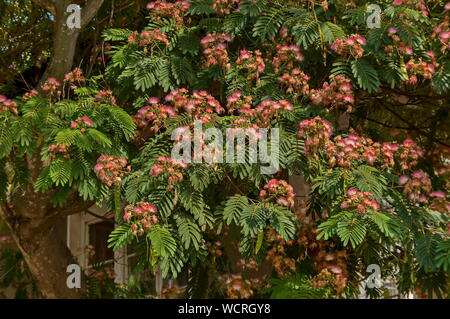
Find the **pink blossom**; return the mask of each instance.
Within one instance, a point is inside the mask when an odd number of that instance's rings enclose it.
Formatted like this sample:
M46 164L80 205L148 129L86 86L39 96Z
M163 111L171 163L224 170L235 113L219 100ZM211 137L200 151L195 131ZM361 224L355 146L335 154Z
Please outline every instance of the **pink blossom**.
M437 190L439 191L434 191L430 193L430 195L431 197L444 198L446 197L446 195L443 191Z
M409 179L410 178L406 175L404 175L400 177L398 183L400 184L398 185L402 185L406 184Z

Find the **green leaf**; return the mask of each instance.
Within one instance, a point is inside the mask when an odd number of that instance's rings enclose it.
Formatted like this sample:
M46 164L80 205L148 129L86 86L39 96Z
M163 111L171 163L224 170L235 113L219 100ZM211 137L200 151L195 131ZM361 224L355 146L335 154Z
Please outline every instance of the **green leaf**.
M64 158L58 157L60 158L55 159L50 165L50 177L54 183L58 186L63 186L67 184L68 184L71 179L71 175L72 167L70 162Z
M258 254L259 251L262 246L264 238L264 231L261 231L258 233L257 240L255 248L255 254Z
M89 128L86 132L88 136L89 136L97 143L102 147L104 148L108 148L112 146L112 142L106 135L99 131L95 129Z
M351 62L351 67L353 74L357 80L360 87L366 90L371 93L377 90L380 84L378 74L376 70L371 63L366 60L362 58Z
M192 0L188 2L192 3L191 4L187 12L188 15L194 15L211 14L215 13L215 12L212 6L212 0Z
M327 22L322 23L321 28L324 40L330 43L334 42L337 38L343 38L346 36L345 32L340 26L333 23L327 21Z
M366 229L364 221L356 216L354 216L337 222L337 234L343 242L343 246L347 246L349 241L354 249L356 247L363 242L366 234Z
M185 249L189 249L192 245L197 250L199 250L199 247L203 240L200 227L196 223L194 219L186 214L178 214L175 218L178 227L178 231L181 236Z
M423 267L426 272L434 271L437 265L436 262L436 250L439 237L438 235L427 232L426 234L421 236L417 238L417 242L415 251L415 255L419 264Z
M111 233L109 236L108 241L108 248L113 248L113 250L116 250L127 245L131 243L133 239L132 232L132 230L129 224L125 224L125 225L116 226L116 227Z
M110 28L112 29L108 29L103 32L102 35L104 37L105 41L110 41L127 40L130 35L132 31L127 29L126 29Z
M258 38L262 41L275 36L282 25L283 21L284 14L284 10L276 7L270 7L263 11L258 17L254 25L253 30L253 36Z
M227 225L230 225L232 221L233 222L238 225L241 218L241 215L244 210L248 208L249 204L249 200L246 196L238 195L234 195L227 200L223 211L223 218Z
M152 246L156 251L158 255L164 257L168 257L173 256L176 250L176 244L175 240L168 229L159 225L153 225L150 229L148 233L148 238L150 239Z
M45 167L41 172L36 180L35 185L34 183L34 188L36 192L43 191L45 191L49 189L53 183L53 181L50 175L50 171L49 167Z
M391 221L391 218L387 216L382 213L371 210L368 213L368 215L374 222L382 232L384 234L389 237L394 237L394 233L389 222Z
M450 272L450 239L448 239L438 243L436 247L436 267L442 267L446 272Z

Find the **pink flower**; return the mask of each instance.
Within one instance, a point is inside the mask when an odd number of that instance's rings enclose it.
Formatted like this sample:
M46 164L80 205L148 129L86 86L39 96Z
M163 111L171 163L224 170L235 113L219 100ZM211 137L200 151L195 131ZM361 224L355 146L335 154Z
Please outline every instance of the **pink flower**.
M279 197L278 199L277 197L276 203L281 206L289 206L289 203L287 199L283 197Z
M399 28L392 27L388 29L388 34L391 35L397 33L398 29Z
M448 31L444 31L446 32L443 32L439 34L439 38L442 40L446 40L450 38L450 32Z
M443 191L437 190L439 191L434 191L430 193L430 195L431 197L444 198L446 197L446 195Z
M149 98L148 101L149 104L155 104L159 103L159 98L155 97L151 97L153 98Z
M349 190L348 188L347 195L350 196L355 195L357 192L358 191L354 188L350 188Z
M157 165L153 165L150 171L150 172L152 176L156 176L160 174L160 173L164 171L164 170L161 166Z
M392 4L393 6L397 6L402 5L403 1L404 0L394 0Z
M93 122L90 118L86 116L83 116L79 119L84 122L86 126L92 127L94 123Z
M400 177L398 183L400 184L398 185L402 185L406 184L409 179L409 177L405 175L404 175Z

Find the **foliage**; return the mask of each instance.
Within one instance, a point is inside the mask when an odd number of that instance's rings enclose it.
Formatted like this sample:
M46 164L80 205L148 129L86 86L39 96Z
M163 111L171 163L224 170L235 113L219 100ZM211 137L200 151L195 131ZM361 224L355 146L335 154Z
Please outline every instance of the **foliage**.
M43 166L33 188L40 192L50 192L54 205L62 205L74 188L84 200L106 201L109 210L115 210L117 226L107 244L117 250L135 239L144 247L138 254L138 267L160 268L163 277L178 276L186 266L192 270L190 293L195 297L201 289L206 294L231 297L252 297L262 284L251 275L259 266L271 269L264 277L272 286L267 292L273 298L326 298L355 297L368 264L379 264L385 277L395 278L400 293L417 292L444 296L450 268L449 249L448 100L448 38L442 35L448 28L449 12L439 0L431 9L409 4L395 5L383 0L384 13L380 28L368 29L366 22L366 2L360 1L351 8L338 1L310 2L264 0L231 2L227 8L218 10L215 1L196 0L175 15L149 8L151 17L143 30L113 28L103 32L104 39L113 43L104 76L95 77L74 90L64 91L62 100L52 91L35 96L23 102L17 100L18 114L8 110L0 113L0 157L7 172L8 187L1 187L0 198L7 198L11 189L23 187L30 182L18 159L37 154ZM185 130L190 131L199 120L205 128L217 128L223 135L236 128L279 129L280 147L270 146L269 153L281 160L275 173L263 174L267 163L252 161L250 151L237 150L239 161L208 161L207 142L192 151L196 146L188 145L189 155L187 162L176 162L172 152L177 143L171 134ZM111 170L111 176L119 176L114 186L101 184L94 174L95 161L102 153L129 160L130 170ZM311 188L303 208L293 205L293 195L289 187L270 190L289 174L302 175ZM123 207L151 207L153 220L138 211L132 222ZM241 269L228 253L236 247L247 265ZM100 86L108 82L117 101L103 99L108 94ZM242 285L239 291L233 291L233 282ZM245 147L251 147L252 136L245 140ZM380 297L382 292L372 291L374 297ZM194 161L196 155L206 161ZM212 276L202 276L207 269Z

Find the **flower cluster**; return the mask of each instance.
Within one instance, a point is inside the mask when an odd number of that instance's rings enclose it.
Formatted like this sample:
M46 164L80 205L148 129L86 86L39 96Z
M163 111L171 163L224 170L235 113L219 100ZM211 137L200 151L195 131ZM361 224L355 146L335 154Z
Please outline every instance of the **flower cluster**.
M66 74L63 81L68 84L71 89L75 89L80 86L85 82L86 82L86 78L82 75L82 70L79 68L75 68L70 72Z
M298 261L303 261L313 255L313 260L315 268L319 270L319 274L313 277L312 284L314 288L326 287L335 289L337 292L341 292L346 285L348 276L347 264L346 260L349 254L344 250L336 250L335 243L321 239L320 241L316 239L318 234L317 227L313 219L307 216L306 210L297 214L296 215L303 227L297 232L297 245L304 247L304 252L300 254Z
M245 96L242 91L237 91L227 98L227 109L230 114L233 114L235 110L241 115L245 115L249 117L254 117L255 115L256 110L252 108L252 100L253 100L251 96Z
M199 117L204 114L212 114L214 113L221 114L225 111L221 105L219 101L206 91L193 91L191 96L188 95L188 91L185 88L172 90L165 98L165 101L171 103L176 110L183 110L191 115L195 117Z
M285 73L280 77L280 82L283 86L287 94L293 94L295 98L301 95L305 95L309 93L309 86L308 82L310 79L310 77L302 72L299 68L294 68L289 73Z
M393 6L401 6L399 5L408 6L414 8L414 9L417 8L423 15L428 16L429 14L429 12L423 0L413 1L415 0L394 0L392 3Z
M18 115L17 104L16 102L9 99L5 96L4 95L0 95L0 112L10 112L15 115Z
M81 117L80 117L74 121L71 121L70 128L75 129L80 129L81 132L84 133L86 129L87 128L92 127L94 126L94 122L87 116L83 116Z
M417 75L421 76L425 79L431 79L438 65L438 63L433 59L430 64L420 59L417 63L413 58L406 63L406 68L408 72L409 78L407 81L408 84L416 84L418 81Z
M329 109L339 108L346 108L346 112L352 112L352 106L354 103L354 98L353 93L350 82L350 79L343 77L345 76L339 75L335 76L331 75L330 78L330 84L327 82L324 83L321 89L317 90L311 90L311 95L310 97L313 103L317 105L320 104L331 108Z
M59 88L61 85L61 83L59 81L52 77L53 78L48 78L44 83L42 87L42 90L46 92L50 97L56 97L60 95L61 95L61 90L60 92Z
M435 170L436 175L443 177L446 181L446 186L445 184L446 189L450 189L450 147L439 145L429 151L428 155L431 160L433 166Z
M168 47L170 43L165 34L161 33L159 29L155 29L151 31L146 30L142 32L138 35L137 31L132 32L127 41L134 44L138 42L138 46L144 48L144 53L147 53L149 47L152 54L153 46L162 43Z
M221 241L217 241L213 243L208 241L208 242L205 243L207 249L209 253L210 254L214 256L219 257L223 255L223 252L224 248Z
M312 282L312 286L314 289L325 288L330 288L335 289L337 294L341 294L347 283L347 277L338 272L334 272L340 270L337 268L323 268L318 275L314 276Z
M157 160L158 163L153 165L150 170L151 176L155 177L159 176L164 173L169 174L168 181L169 185L179 182L183 180L183 175L182 171L189 166L187 163L179 162L174 161L173 158L160 156Z
M113 268L109 267L105 267L105 268L99 270L95 269L90 269L88 272L88 276L92 278L101 283L108 280L113 280L116 276L115 272L114 272Z
M113 185L120 185L123 177L127 172L131 171L131 167L127 165L127 160L124 158L119 158L112 155L103 154L97 159L97 163L94 168L94 170L101 182L102 182L110 187Z
M401 169L406 170L410 170L418 164L418 159L424 156L424 150L417 145L412 139L405 139L403 143L399 145L396 155Z
M131 233L135 236L144 234L150 230L151 226L158 223L158 219L156 215L157 211L157 207L149 203L145 202L138 202L137 205L127 205L124 210L123 221L130 224L133 232Z
M296 243L292 240L285 240L275 231L270 227L267 233L267 243L271 245L271 248L267 250L266 260L269 261L276 272L280 277L286 277L296 271L296 259L287 256L287 248L291 247Z
M225 15L230 14L230 13L232 9L235 5L239 5L241 0L212 0L212 6L216 13L220 15Z
M150 15L153 21L160 21L162 17L173 18L177 22L178 28L181 28L183 24L183 17L191 5L190 1L177 1L173 3L162 0L163 1L159 0L148 3L146 7L147 9L152 11Z
M336 164L341 167L347 168L351 167L353 161L363 158L370 164L373 164L377 156L377 151L372 146L372 140L370 139L353 134L352 134L347 137L337 136L334 139L334 143L330 143L326 145L327 149L326 149L329 159L330 166L335 166Z
M332 167L336 165L346 168L350 168L353 161L359 160L363 160L369 165L373 165L378 160L382 168L390 167L394 167L397 162L401 170L409 170L417 165L419 157L423 156L423 150L416 145L411 139L407 139L401 144L388 142L382 143L375 142L371 139L354 134L350 134L348 137L336 136L332 142L325 141L326 151L329 158L329 162Z
M227 49L227 42L232 42L232 37L227 34L209 34L201 39L201 44L204 50L203 52L206 57L205 67L209 67L214 65L218 65L229 70L230 66L229 59Z
M164 299L178 299L182 298L182 294L185 292L186 286L182 287L178 285L170 285L168 286L164 286L161 293L161 298Z
M95 100L98 102L107 104L114 105L116 104L116 100L114 96L113 97L113 92L110 90L100 90L95 97Z
M441 48L440 50L443 54L446 50L450 49L450 42L449 44L450 34L449 21L448 16L444 21L434 28L431 37L431 39L438 39L441 45ZM450 3L447 3L446 7L450 7ZM450 10L450 9L446 9L446 10Z
M25 102L38 95L39 95L39 92L37 90L33 89L23 95L21 99L22 99L23 102ZM1 97L0 99L1 101Z
M163 124L166 119L171 117L177 115L177 113L173 107L161 104L158 98L154 97L148 100L149 105L142 107L133 118L138 128L143 128L149 126L151 123L150 131L155 133L159 131Z
M245 129L249 139L249 142L252 143L256 142L262 138L262 132L260 132L260 128L257 123L252 123L249 118L244 117L240 117L232 121L232 128L230 128L227 134L230 134L234 139L235 134L239 134L240 129ZM236 150L239 154L240 151L245 152L245 149L242 149L242 146L238 143L236 146ZM254 145L253 143L249 145Z
M225 290L227 298L232 299L247 299L253 296L254 292L251 286L257 285L260 281L256 278L250 279L243 279L241 274L226 274L218 277L219 281L222 282L222 286Z
M411 176L404 175L399 178L399 185L404 186L403 191L412 202L423 203L427 202L427 195L431 192L432 188L431 181L427 173L426 173L421 170L417 170L413 172Z
M360 213L364 213L368 210L372 210L379 211L379 205L377 201L373 198L373 194L369 192L361 192L354 188L352 188L347 191L348 198L341 203L340 208L347 210L356 210Z
M277 117L280 110L281 111L293 111L293 105L286 100L282 100L274 101L270 99L264 99L256 108L256 113L258 117L258 124L262 127L268 127L272 118Z
M253 258L248 259L250 260L246 260L242 258L237 263L237 267L242 271L249 271L247 270L254 271L258 271L259 267L258 262Z
M62 155L68 160L70 160L70 155L68 151L69 147L69 146L61 144L55 145L53 144L48 147L48 151L50 160L54 160L57 156L58 155Z
M391 39L395 45L387 45L384 50L388 54L386 55L392 56L395 50L401 54L406 55L412 55L414 52L411 46L411 45L408 44L402 41L400 37L397 34L398 30L399 29L395 27L391 27L387 30L387 34Z
M356 34L353 34L346 38L339 38L334 41L331 45L331 49L341 56L346 57L351 56L355 58L359 58L363 56L364 52L363 46L366 44L366 39L360 35Z
M291 207L294 206L295 193L294 192L293 187L283 180L272 179L263 187L265 188L259 192L259 197L266 201L275 200L276 203L281 206Z
M272 61L274 68L276 74L280 73L283 70L291 70L294 66L294 62L300 62L304 60L304 56L301 54L299 46L292 44L290 45L277 45L277 52L275 56Z
M318 149L326 145L329 141L332 134L333 130L331 123L318 117L311 119L303 120L299 125L299 130L297 136L301 138L305 138L305 154L308 156L317 153Z
M175 129L173 133L176 137L174 140L176 146L185 144L185 139L187 139L190 146L193 139L195 147L193 154L193 161L196 163L200 163L204 161L211 166L214 166L221 161L223 155L223 151L219 145L215 143L207 143L204 132L199 132L193 135L193 131L195 130L195 123L190 122L189 126L182 126Z
M252 80L258 80L259 76L264 72L265 68L265 63L262 57L261 51L255 50L254 52L246 50L241 50L238 59L237 58L236 63L239 69L244 69L250 72L249 78Z
M429 194L431 202L429 206L432 209L448 215L450 215L450 201L446 201L447 195L445 192L438 190L434 191ZM449 221L447 228L448 226L448 230L450 230L450 223Z

